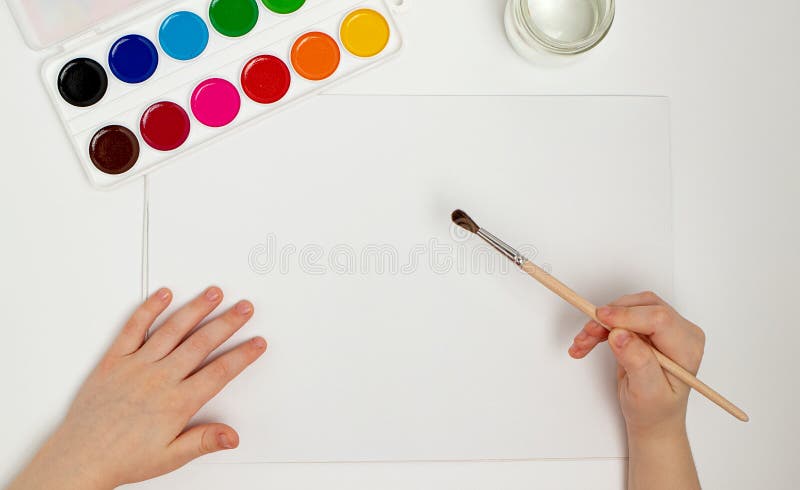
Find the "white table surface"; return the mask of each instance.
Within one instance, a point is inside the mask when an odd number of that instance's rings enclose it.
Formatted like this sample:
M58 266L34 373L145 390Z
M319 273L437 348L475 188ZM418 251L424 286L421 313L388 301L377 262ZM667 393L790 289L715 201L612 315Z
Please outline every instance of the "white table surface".
M800 44L800 4L791 0L767 0L762 2L621 0L613 30L601 46L573 65L555 69L530 66L518 59L506 44L502 28L503 0L410 0L410 9L399 19L408 43L399 60L334 89L334 93L407 94L599 94L665 95L671 98L675 220L676 303L680 310L710 334L702 377L720 387L752 415L750 424L738 423L696 395L690 402L689 431L705 489L791 488L794 458L800 451L794 352L800 336L792 321L798 294L800 235L797 216L800 170L795 134L800 124L800 70L795 47ZM139 298L143 182L109 193L95 192L87 183L41 86L38 69L45 55L26 48L3 2L0 8L0 39L5 70L0 93L4 179L0 179L2 228L2 305L6 336L0 368L3 373L3 443L0 452L0 481L7 481L58 420L72 393ZM416 488L490 489L543 488L623 488L625 460L335 465L195 465L140 488ZM625 236L609 219L609 232Z

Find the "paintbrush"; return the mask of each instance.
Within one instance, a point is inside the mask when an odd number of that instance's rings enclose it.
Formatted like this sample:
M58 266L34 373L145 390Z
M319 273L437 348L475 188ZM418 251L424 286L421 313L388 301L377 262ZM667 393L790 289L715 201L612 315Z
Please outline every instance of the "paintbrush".
M462 210L457 210L452 213L452 219L455 224L468 231L477 235L531 276L553 292L588 316L603 327L610 331L611 329L598 320L596 312L597 307L544 270L527 259L516 250L486 230L478 226L476 222ZM745 422L749 420L747 414L731 402L651 345L652 350L662 368L719 406L738 419Z

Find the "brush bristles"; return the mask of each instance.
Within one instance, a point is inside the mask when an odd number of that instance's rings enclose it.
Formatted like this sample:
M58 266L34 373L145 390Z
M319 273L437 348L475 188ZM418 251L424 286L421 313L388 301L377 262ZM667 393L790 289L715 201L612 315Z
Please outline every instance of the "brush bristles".
M480 228L471 217L461 210L455 210L451 216L452 220L455 224L472 233L477 233Z

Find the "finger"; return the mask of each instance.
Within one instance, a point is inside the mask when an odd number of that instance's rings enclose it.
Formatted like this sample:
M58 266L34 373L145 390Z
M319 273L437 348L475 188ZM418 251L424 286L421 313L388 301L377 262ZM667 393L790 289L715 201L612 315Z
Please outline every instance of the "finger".
M629 390L638 397L645 398L652 398L667 390L671 391L671 387L650 346L636 334L623 329L614 329L609 336L609 343L618 363L624 370L627 376Z
M699 328L689 322L675 312L671 307L662 305L636 306L631 307L611 306L602 307L597 310L598 318L605 324L613 328L623 328L647 336L660 351L688 369L696 370L702 357L704 339Z
M241 301L222 315L196 331L170 354L164 360L174 366L174 372L179 373L181 377L185 377L199 366L205 359L251 319L254 311L253 306L249 301Z
M585 357L596 345L608 339L608 330L598 323L590 320L586 325L583 331L576 336L568 351L573 358L578 359ZM638 293L622 296L609 305L622 306L653 305L666 304L659 296L650 291L647 291Z
M190 397L194 398L199 408L215 396L228 384L264 353L267 347L266 341L261 337L256 337L216 359L188 378L184 383Z
M584 327L574 339L573 343L568 352L574 359L580 359L586 356L594 347L608 338L608 330L595 321L591 320Z
M156 361L165 357L182 341L184 337L219 305L223 297L222 291L216 287L210 287L203 293L171 315L152 335L140 350L141 354L149 360Z
M669 306L666 302L655 293L651 291L646 291L638 293L623 296L612 302L610 305L619 306L637 306L660 305Z
M172 463L173 470L183 466L189 462L201 456L223 450L235 449L239 445L239 436L234 429L224 424L213 423L196 426L184 432L170 444L168 449Z
M618 362L617 365L617 378L618 382L622 380L626 374L624 369ZM613 352L613 347L612 349L612 354Z
M137 351L141 347L144 342L147 332L157 318L169 305L173 296L169 289L163 288L157 291L152 295L141 305L137 308L113 343L108 353L115 356L125 356Z

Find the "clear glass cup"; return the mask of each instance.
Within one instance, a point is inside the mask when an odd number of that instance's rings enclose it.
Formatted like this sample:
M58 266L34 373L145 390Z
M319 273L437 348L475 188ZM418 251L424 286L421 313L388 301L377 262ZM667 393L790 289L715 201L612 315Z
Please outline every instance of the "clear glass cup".
M533 61L542 60L543 56L554 55L561 57L570 57L590 50L603 40L612 25L615 13L615 0L509 0L506 8L505 23L508 39L519 54Z

